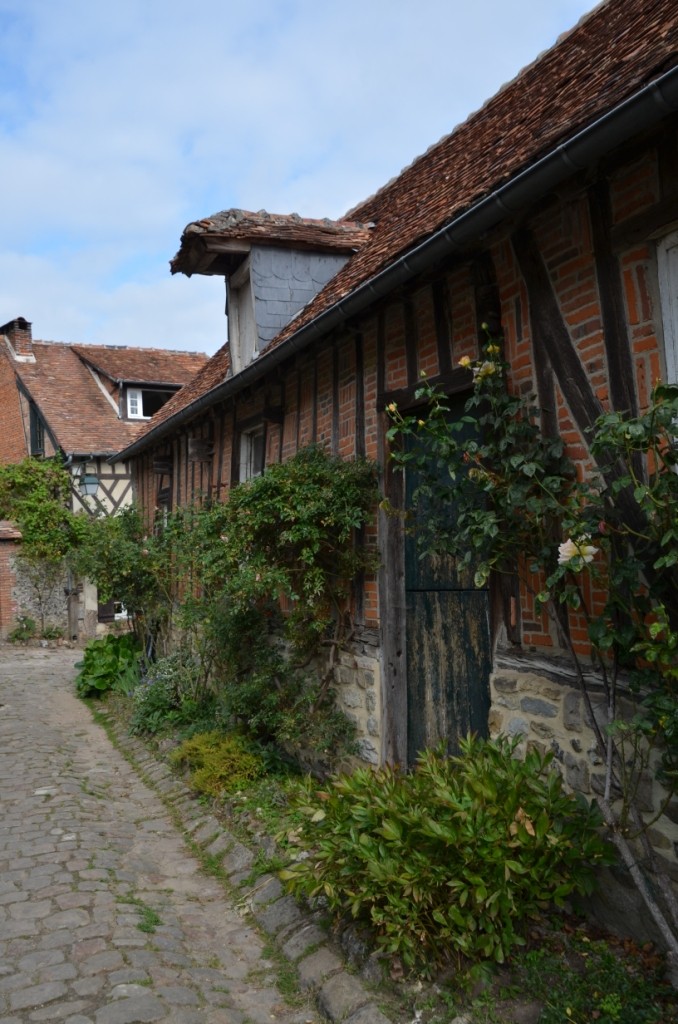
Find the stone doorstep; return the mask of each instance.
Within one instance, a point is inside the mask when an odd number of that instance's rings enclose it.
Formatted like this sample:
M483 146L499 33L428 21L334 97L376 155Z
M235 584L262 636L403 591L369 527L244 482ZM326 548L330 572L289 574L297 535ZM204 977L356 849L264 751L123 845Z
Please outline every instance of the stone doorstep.
M249 893L244 893L243 902L259 927L266 932L287 959L294 963L298 969L301 989L315 993L317 1008L323 1016L336 1024L392 1024L373 1002L372 995L359 978L346 970L346 960L329 937L327 931L289 895L284 895L277 879L269 874L262 877ZM242 843L215 817L198 812L197 803L189 788L179 782L177 792L158 783L167 779L162 763L155 760L137 739L131 742L121 729L114 729L115 741L134 758L146 782L179 817L185 833L208 852L225 853L222 863L231 884L240 887L256 857L258 851Z

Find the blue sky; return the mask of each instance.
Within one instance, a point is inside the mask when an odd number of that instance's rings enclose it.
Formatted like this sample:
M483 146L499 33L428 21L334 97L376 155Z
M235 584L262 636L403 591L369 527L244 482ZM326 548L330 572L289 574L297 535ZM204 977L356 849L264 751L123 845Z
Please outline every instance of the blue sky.
M34 338L103 344L134 344L214 352L226 338L222 280L169 275L169 264L186 223L229 207L335 218L380 187L478 107L594 6L593 0L264 0L249 6L238 0L115 0L0 0L0 163L2 167L0 255L0 324L21 315L33 323Z

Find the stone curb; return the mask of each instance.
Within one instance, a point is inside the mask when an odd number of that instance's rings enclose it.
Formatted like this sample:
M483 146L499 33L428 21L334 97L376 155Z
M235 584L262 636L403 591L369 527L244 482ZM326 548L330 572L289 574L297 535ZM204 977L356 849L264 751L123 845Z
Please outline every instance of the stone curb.
M347 971L345 958L329 937L327 931L312 914L302 908L292 896L285 895L279 880L272 875L262 875L253 888L244 891L243 884L259 851L243 843L220 822L200 805L196 796L163 762L155 758L144 744L130 735L109 716L109 724L117 745L132 761L146 783L152 787L178 818L187 838L212 857L220 857L221 866L230 884L241 892L238 904L244 917L248 914L276 945L279 950L297 969L301 988L314 994L317 1008L322 1015L334 1024L393 1024L377 1006L371 993L359 977Z

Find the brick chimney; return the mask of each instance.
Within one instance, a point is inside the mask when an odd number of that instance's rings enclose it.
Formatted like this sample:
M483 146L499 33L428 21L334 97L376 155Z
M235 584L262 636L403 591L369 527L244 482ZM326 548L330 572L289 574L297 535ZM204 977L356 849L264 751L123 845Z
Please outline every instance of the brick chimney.
M0 335L5 335L11 346L16 357L21 361L27 361L35 359L32 346L32 324L22 317L19 317L0 327Z

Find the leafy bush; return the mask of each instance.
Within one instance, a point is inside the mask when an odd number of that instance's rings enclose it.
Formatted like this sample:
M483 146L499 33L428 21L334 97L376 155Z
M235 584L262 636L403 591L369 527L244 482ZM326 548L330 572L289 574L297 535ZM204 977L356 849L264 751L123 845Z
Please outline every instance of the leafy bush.
M273 605L244 608L237 603L223 600L212 617L210 628L218 648L217 663L220 683L219 696L226 717L233 719L256 742L277 747L300 756L302 751L313 750L318 757L340 756L351 751L356 728L336 705L331 687L319 685L318 676L296 666L290 651L277 634L283 617Z
M37 624L30 616L23 615L17 617L17 625L7 634L7 640L12 643L23 643L37 636Z
M58 626L52 624L48 624L41 631L41 638L47 640L58 640L64 638L64 629Z
M201 670L184 651L178 651L153 663L132 693L133 710L129 730L134 734L144 733L154 735L169 727L175 727L208 720L213 723L219 713L214 696L196 685L196 675Z
M226 734L215 730L197 735L184 741L173 753L171 759L173 763L189 769L191 784L196 790L207 795L216 796L235 791L242 786L264 774L265 766L261 758L251 751L240 736L236 734Z
M114 689L130 693L139 680L141 653L133 634L124 634L118 636L110 635L89 641L84 650L83 659L74 666L80 670L76 680L76 691L79 697L98 697Z
M332 698L333 660L327 653L343 643L351 633L351 583L358 575L375 567L374 551L356 542L356 533L371 519L376 499L375 466L364 459L349 462L331 456L320 447L310 446L283 463L271 465L262 476L233 488L225 504L217 504L194 518L190 536L193 549L202 551L199 575L206 612L201 621L204 639L211 646L215 675L221 686L225 706L247 732L261 742L281 744L286 750L316 748L324 755L341 756L352 741L352 724L338 712ZM318 665L328 666L323 676L317 669Z
M394 768L360 769L350 776L335 777L327 788L299 805L307 821L296 841L310 855L287 868L280 876L297 895L326 898L331 911L348 913L372 926L379 948L400 957L406 967L424 972L455 953L471 959L490 958L502 963L513 946L522 943L521 925L552 903L560 906L569 894L590 892L593 884L592 864L608 859L608 847L599 836L597 808L563 792L560 776L547 770L551 758L531 751L523 762L513 757L515 741L486 741L469 738L463 742L461 756L449 758L431 750L422 755L413 774L401 775Z

